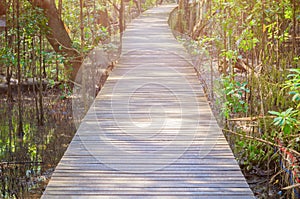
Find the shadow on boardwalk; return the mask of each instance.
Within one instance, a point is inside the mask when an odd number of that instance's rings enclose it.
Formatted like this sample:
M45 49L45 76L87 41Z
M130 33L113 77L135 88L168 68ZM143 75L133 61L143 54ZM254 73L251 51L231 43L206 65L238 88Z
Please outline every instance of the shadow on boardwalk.
M211 111L191 62L183 47L175 40L167 24L168 14L175 5L166 5L149 10L130 24L124 34L122 54L116 68L110 76L86 115L64 156L57 167L45 192L43 198L143 198L234 198L254 198Z

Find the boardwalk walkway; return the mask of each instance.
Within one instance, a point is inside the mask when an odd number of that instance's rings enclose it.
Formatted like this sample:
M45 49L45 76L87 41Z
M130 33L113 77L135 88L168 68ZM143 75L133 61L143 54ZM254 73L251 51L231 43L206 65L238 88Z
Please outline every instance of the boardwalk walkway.
M88 112L66 152L56 169L42 198L191 198L254 198L225 139L212 114L194 70L183 48L174 38L167 24L168 14L175 5L169 5L151 9L130 24L123 38L123 49L121 58Z

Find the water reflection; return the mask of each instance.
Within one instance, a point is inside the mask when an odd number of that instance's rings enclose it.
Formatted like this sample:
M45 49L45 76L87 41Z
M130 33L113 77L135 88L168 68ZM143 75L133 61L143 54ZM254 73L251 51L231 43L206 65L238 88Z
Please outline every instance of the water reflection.
M29 100L24 100L24 105L23 116L24 120L23 124L24 134L20 135L17 134L17 126L18 122L17 118L17 106L13 104L4 101L5 97L0 95L0 168L1 166L0 175L0 198L39 198L44 190L52 172L64 153L75 132L75 128L72 121L72 117L71 104L69 99L64 100L58 99L54 99L50 97L45 98L45 126L37 126L36 111L34 108L34 102Z

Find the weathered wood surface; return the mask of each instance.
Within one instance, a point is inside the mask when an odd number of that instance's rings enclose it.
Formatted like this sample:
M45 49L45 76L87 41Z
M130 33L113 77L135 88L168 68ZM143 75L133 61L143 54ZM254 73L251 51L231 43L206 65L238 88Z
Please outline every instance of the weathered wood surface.
M174 38L167 24L168 14L175 5L168 5L151 9L130 24L124 35L122 57L88 112L61 161L56 168L51 180L44 193L43 198L208 198L254 198L225 139L212 114L197 77L188 57L183 48Z

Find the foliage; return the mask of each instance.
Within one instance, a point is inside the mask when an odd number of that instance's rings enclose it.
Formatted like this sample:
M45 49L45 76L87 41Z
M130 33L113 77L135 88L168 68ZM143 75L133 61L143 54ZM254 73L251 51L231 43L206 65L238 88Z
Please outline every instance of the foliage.
M85 48L81 49L81 25L78 21L80 14L80 1L76 0L71 0L64 3L62 9L62 20L63 20L71 38L73 42L73 47L79 51L83 50L84 53L88 53L91 49L98 45L100 41L108 40L109 34L108 27L103 26L99 21L100 16L100 12L105 12L106 9L112 11L112 7L107 4L105 4L101 1L93 1L91 0L85 1L83 8L84 17L83 21L84 33L84 47ZM108 12L108 16L110 19L112 12ZM109 20L108 18L104 20Z
M300 124L296 117L299 113L299 111L297 110L293 110L293 108L290 108L285 111L281 112L271 111L269 111L269 113L277 116L274 120L273 123L276 127L277 126L281 127L281 131L285 134L283 135L288 135L292 133L297 126L298 125Z
M247 82L242 83L234 79L235 76L227 75L229 76L222 76L220 82L221 80L221 85L224 89L221 91L224 95L225 101L222 108L222 112L227 119L233 115L233 114L240 113L246 113L248 109L248 104L245 100L245 95L251 91L247 88Z
M213 64L212 69L218 68L223 75L221 79L222 83L214 84L212 88L216 85L224 84L213 91L212 100L223 105L223 116L227 118L225 126L235 131L273 142L279 138L284 145L299 151L300 147L299 141L300 101L300 67L299 56L300 52L298 39L300 35L298 28L300 24L300 10L299 1L292 0L274 1L218 0L196 2L190 6L193 10L184 11L186 15L193 14L185 22L185 33L191 36L195 41L189 42L195 47L192 52L199 55L199 60L209 62L200 64L201 66ZM278 158L278 154L273 154L273 150L265 145L255 141L230 135L229 140L232 144L239 160L247 170L260 166L265 169L272 169L277 172L274 157ZM172 27L176 26L176 22L169 20ZM211 73L213 80L220 77ZM203 60L203 52L209 53ZM210 85L211 78L205 83ZM173 19L176 13L172 13ZM247 85L242 84L247 81Z
M288 78L283 85L284 85L283 89L288 89L289 93L292 97L292 101L294 101L296 105L295 106L296 110L292 107L291 107L286 110L282 112L273 111L269 111L269 113L278 116L274 119L273 124L276 126L280 127L281 132L283 132L285 136L290 135L294 133L298 133L300 130L300 109L299 111L300 103L300 69L291 69L288 71L292 72L286 77Z
M2 31L0 37L7 37L7 42L2 39L4 45L1 45L0 50L0 63L7 67L11 67L12 73L16 74L15 70L17 66L18 61L16 47L18 43L21 45L20 60L21 65L24 78L35 77L40 73L41 68L37 67L49 62L53 58L49 56L52 53L45 49L49 47L47 46L40 45L41 42L44 42L44 36L48 31L47 20L43 13L43 10L36 8L33 9L31 5L27 2L23 2L21 11L18 19L20 27L19 33L17 28L15 24L17 22L10 20L15 17L11 17L8 21L8 28L7 35ZM17 34L21 34L20 35L20 42L15 39ZM51 72L47 74L51 77Z
M285 81L284 88L289 90L289 94L293 96L292 99L295 103L298 103L296 107L299 108L300 108L300 68L296 69L290 69L290 72L293 72L287 76L289 79Z
M267 150L267 148L263 143L253 140L248 140L244 138L237 137L235 140L234 149L234 153L237 154L237 158L240 164L247 171L251 171L255 168L267 169L267 164L264 164L268 161L268 157L269 157L273 158L271 160L275 161L278 156L277 154L273 155L273 150ZM246 133L242 132L240 132L244 134Z

